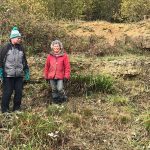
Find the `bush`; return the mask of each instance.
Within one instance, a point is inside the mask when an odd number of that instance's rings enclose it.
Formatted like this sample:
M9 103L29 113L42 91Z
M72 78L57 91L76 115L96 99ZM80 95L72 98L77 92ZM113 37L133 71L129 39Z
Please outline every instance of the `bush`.
M68 86L70 85L70 87L66 88L73 92L72 94L78 94L76 95L85 94L89 95L87 94L97 92L99 92L97 91L112 93L114 90L113 86L114 82L113 78L109 76L105 75L95 75L95 76L91 74L86 75L76 74L72 74L71 78L70 83Z
M121 6L121 18L122 16L123 20L134 21L138 21L143 20L143 16L145 15L149 15L150 13L150 4L149 0L123 0Z

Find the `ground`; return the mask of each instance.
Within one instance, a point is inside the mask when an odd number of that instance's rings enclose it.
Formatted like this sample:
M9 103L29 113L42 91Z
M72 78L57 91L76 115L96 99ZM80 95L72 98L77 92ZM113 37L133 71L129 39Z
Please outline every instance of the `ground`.
M60 105L51 104L50 88L43 78L43 70L46 57L46 54L40 54L35 56L28 56L28 62L30 67L31 77L31 81L24 86L24 91L22 107L23 111L20 113L0 114L0 149L18 149L22 150L29 149L38 150L36 149L53 150L133 150L150 150L150 59L149 50L145 53L127 53L123 55L112 56L112 55L96 57L98 56L88 56L83 53L75 54L69 54L71 64L72 72L73 73L79 74L82 79L78 78L73 83L74 77L69 81L65 87L70 100ZM115 39L121 37L125 34L131 35L140 34L146 34L148 31L149 24L147 23L142 26L143 22L135 24L113 24L105 22L78 22L65 24L60 23L68 32L68 34L75 34L78 36L88 36L91 34L95 34L106 37L112 46ZM102 77L109 76L112 78L113 84L113 91L98 91L93 93L92 91L80 92L87 86L82 84L86 82L85 77L91 73L95 79L102 75Z

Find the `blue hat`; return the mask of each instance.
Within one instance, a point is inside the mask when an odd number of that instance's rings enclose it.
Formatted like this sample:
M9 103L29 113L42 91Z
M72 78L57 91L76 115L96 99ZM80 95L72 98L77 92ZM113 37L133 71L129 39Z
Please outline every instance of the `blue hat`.
M10 39L18 37L22 37L21 36L20 32L19 32L17 27L13 27L13 28L10 35Z

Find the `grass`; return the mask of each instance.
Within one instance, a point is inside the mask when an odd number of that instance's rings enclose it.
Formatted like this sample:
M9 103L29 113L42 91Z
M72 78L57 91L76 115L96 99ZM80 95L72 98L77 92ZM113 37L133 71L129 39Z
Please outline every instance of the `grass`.
M120 106L125 105L127 105L129 103L129 99L128 98L124 96L115 95L108 98L108 100L114 105Z
M64 115L70 112L68 111L70 110L66 110L69 109L63 105L49 105L47 109L47 112L46 112L48 116L53 116L58 115L56 116Z
M9 116L10 122L12 122L12 124L7 127L8 131L7 135L1 139L4 146L4 149L10 146L11 144L13 150L14 149L20 149L23 147L24 147L24 149L35 147L33 148L41 149L44 144L46 149L54 147L58 147L62 145L63 144L62 142L65 137L64 138L66 130L67 131L63 125L55 120L51 116L47 116L47 117L43 115L33 114L26 112L19 114L13 114ZM9 137L9 140L4 141L6 140L4 139L8 137Z
M103 75L95 75L89 74L85 75L77 74L72 74L71 83L71 85L77 89L79 93L85 93L87 96L89 92L92 91L92 93L99 91L106 92L110 92L110 93L114 91L113 84L114 86L114 80L111 76Z
M24 86L23 107L23 112L19 114L12 113L7 115L0 114L0 149L7 149L10 147L15 150L25 150L32 149L38 150L42 149L46 150L53 149L60 149L64 150L69 149L85 149L98 150L99 148L104 149L123 149L121 150L130 149L148 149L149 143L149 96L148 98L149 92L147 76L149 70L147 67L148 58L144 56L131 55L127 56L117 56L119 57L112 56L113 60L117 62L112 65L111 57L96 58L92 57L86 57L84 54L79 57L72 55L71 60L73 69L71 79L65 86L66 92L69 92L69 101L66 103L61 105L57 105L46 103L50 98L50 94L51 94L49 85L43 81L39 84L28 84ZM136 65L135 61L138 57L140 62L144 61L142 71L140 73L140 77L134 79L128 80L123 79L119 76L115 77L110 68L119 71L116 66L122 67L119 62L122 61L126 64ZM31 59L29 62L37 65L31 65L32 75L32 79L38 78L40 80L41 71L45 60L45 56L39 55L37 60ZM98 74L103 72L103 69L107 69L109 75L103 74ZM145 75L144 77L144 71L147 71ZM91 70L93 67L93 73Z
M147 131L148 132L150 133L150 111L149 110L144 112L143 113L143 114L139 116L140 120L141 120L143 125Z
M28 84L24 86L24 92L22 104L23 108L22 114L12 113L5 115L0 113L0 149L25 150L60 150L89 150L87 149L94 150L104 149L113 150L148 150L150 146L150 142L149 140L150 134L149 91L149 54L139 52L136 48L132 49L131 45L125 46L120 40L114 47L110 47L106 41L115 37L115 34L120 33L117 31L112 34L106 32L100 32L100 29L109 28L98 22L95 26L99 25L96 31L93 25L91 28L87 23L85 27L80 24L72 24L66 27L69 33L66 37L63 29L63 31L53 35L53 37L60 37L64 43L66 50L70 49L70 55L72 74L70 81L64 86L69 97L69 101L67 103L60 105L49 104L51 91L49 85L44 80L39 84ZM28 56L28 60L31 73L31 80L37 79L40 80L43 76L43 69L46 57L46 54L42 53L38 55ZM119 75L129 66L138 67L140 71L138 76L129 80L122 78ZM96 55L102 51L105 55ZM74 33L78 31L81 36L78 36ZM98 32L101 35L95 35L94 31ZM29 52L32 53L32 48L29 46ZM91 34L86 36L86 32ZM109 38L104 34L109 34ZM128 33L130 30L128 27Z

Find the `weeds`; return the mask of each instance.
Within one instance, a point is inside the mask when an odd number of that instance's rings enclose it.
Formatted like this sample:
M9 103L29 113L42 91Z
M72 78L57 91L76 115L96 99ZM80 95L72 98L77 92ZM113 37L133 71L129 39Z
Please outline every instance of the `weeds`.
M78 25L76 24L71 24L67 26L67 29L70 33L72 30L76 30L80 28L82 28Z
M148 111L144 112L141 116L140 114L140 117L139 117L142 122L142 123L147 131L150 132L150 111Z
M76 74L72 74L71 83L70 83L72 87L69 88L73 88L77 90L73 92L79 93L77 94L83 93L87 95L92 92L93 93L99 91L106 92L110 93L113 92L114 88L113 86L114 82L113 78L109 76L105 75L97 75L95 76L91 74L86 75Z
M66 130L64 126L59 123L58 123L51 117L49 117L41 116L37 114L33 114L25 112L26 113L16 114L18 115L14 114L11 117L11 119L12 123L8 130L8 134L2 139L4 140L7 138L9 138L5 141L3 141L3 143L4 145L9 147L12 146L12 149L15 149L17 145L17 149L22 149L20 148L24 147L24 149L30 149L33 147L39 149L41 149L44 144L46 149L54 147L58 147L62 145L62 141L67 138L65 138L65 134ZM9 146L8 144L9 141Z
M52 116L51 115L53 116L58 115L56 116L62 115L70 111L68 110L67 109L64 105L51 105L47 108L47 112L46 112L48 116Z
M82 117L83 116L86 118L92 117L93 115L93 111L92 110L88 108L85 108L81 110Z
M111 96L108 98L110 102L114 105L118 105L122 106L123 105L127 105L129 101L129 99L127 97L116 95L112 96Z
M72 114L68 114L64 116L64 120L69 123L70 123L76 128L80 127L82 122L81 116L77 114L73 113Z

